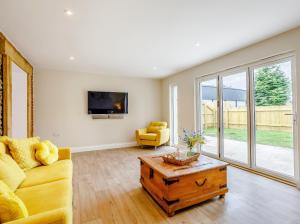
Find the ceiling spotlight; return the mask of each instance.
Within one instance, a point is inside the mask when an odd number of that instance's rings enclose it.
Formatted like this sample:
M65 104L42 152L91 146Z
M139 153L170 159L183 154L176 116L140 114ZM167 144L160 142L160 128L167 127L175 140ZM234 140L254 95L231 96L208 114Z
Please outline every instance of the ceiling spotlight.
M200 47L200 42L196 42L195 45L195 47Z
M69 16L73 15L73 12L70 10L66 9L65 8L64 13Z
M155 66L154 65L152 69L154 70L157 70L157 67Z
M70 56L69 59L70 60L72 61L76 59L75 58L74 56Z

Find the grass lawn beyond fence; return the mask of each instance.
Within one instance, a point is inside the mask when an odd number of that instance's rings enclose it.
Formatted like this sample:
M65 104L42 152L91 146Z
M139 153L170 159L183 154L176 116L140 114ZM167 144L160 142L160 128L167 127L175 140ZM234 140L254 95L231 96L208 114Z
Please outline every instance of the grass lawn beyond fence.
M293 137L292 132L276 131L261 130L257 130L256 133L256 143L259 144L269 145L283 147L289 148L293 148ZM224 131L224 137L225 139L229 139L246 142L247 140L247 130L245 129L241 129L225 128ZM216 137L217 132L216 128L208 128L204 130L204 134L208 136Z

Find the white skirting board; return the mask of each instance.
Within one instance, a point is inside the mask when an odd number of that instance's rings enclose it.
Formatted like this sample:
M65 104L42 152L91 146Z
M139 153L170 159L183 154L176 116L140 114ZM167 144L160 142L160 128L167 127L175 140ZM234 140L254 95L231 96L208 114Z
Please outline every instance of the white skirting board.
M71 147L72 154L73 153L77 153L91 151L101 150L112 149L119 148L132 147L137 146L137 143L135 142L128 142L126 143L118 143L106 144L90 146L89 146Z

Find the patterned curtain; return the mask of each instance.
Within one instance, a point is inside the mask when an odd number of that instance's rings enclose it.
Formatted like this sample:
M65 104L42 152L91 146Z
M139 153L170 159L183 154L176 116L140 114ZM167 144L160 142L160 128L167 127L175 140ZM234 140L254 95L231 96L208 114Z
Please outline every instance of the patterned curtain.
M2 137L3 133L3 81L2 64L2 56L0 53L0 134Z

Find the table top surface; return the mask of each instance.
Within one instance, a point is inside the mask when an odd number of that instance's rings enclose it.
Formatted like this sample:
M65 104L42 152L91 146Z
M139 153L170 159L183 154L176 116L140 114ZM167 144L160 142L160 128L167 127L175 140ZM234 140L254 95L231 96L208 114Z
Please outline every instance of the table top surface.
M148 155L146 156L141 156L137 158L139 159L147 164L154 170L158 172L166 178L173 178L186 175L202 172L212 169L225 167L229 164L228 163L215 159L202 155L201 154L198 160L193 162L188 165L183 166L179 166L163 162L162 155L154 155L150 156Z

